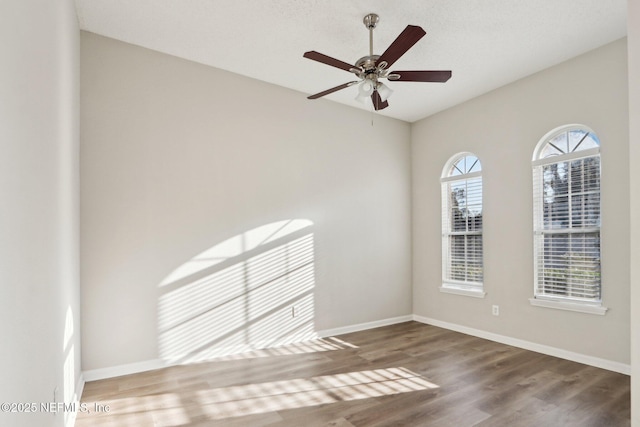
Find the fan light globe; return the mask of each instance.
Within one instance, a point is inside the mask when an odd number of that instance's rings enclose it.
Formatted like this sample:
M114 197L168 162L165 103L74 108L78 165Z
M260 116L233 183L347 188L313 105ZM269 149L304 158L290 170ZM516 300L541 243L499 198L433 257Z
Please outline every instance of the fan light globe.
M376 89L380 97L383 102L386 101L393 92L394 91L387 86L380 82L379 82Z
M363 103L370 97L373 92L373 85L370 81L366 80L364 80L359 84L358 89L358 94L356 98L355 99L360 102Z
M371 81L367 80L362 80L364 81L360 84L359 89L360 95L366 96L370 96L373 92L373 85Z

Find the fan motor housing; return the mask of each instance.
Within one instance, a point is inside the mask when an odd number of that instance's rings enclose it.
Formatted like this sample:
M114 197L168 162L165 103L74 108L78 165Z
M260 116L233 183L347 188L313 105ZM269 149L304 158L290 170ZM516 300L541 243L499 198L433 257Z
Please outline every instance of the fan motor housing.
M371 55L369 56L365 56L356 61L355 66L361 68L366 71L372 70L376 68L376 65L377 61L380 57L380 55Z

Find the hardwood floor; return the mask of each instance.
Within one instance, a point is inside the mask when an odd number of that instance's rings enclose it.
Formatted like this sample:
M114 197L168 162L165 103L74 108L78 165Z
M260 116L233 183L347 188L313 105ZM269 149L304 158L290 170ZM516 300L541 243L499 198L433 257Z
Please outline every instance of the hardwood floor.
M314 427L403 426L463 427L468 426L605 427L630 425L630 380L628 376L415 322L401 324L283 347L217 359L210 362L172 367L161 370L86 383L82 400L93 413L79 413L75 426L137 426L226 426ZM96 412L96 404L104 406L102 412Z

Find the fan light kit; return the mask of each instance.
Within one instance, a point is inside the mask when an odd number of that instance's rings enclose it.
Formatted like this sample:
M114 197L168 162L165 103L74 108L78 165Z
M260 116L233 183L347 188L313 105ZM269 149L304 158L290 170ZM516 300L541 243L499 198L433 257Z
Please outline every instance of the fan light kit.
M408 25L405 29L387 49L382 55L373 55L373 32L379 21L379 16L373 13L364 16L363 23L369 31L369 55L362 57L352 65L320 53L313 51L306 52L303 57L310 59L353 73L359 80L349 82L310 96L307 99L316 99L354 85L358 85L358 93L356 100L363 102L370 97L376 110L384 109L389 105L387 100L393 91L379 80L384 79L392 81L419 82L446 82L451 76L451 71L388 71L388 67L392 65L418 41L427 33L419 26Z

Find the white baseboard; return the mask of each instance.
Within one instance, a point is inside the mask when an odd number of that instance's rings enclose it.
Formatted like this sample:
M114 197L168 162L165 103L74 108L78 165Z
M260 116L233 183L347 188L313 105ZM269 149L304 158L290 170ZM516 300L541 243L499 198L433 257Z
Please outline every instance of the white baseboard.
M435 326L493 341L548 355L620 373L630 375L631 371L630 365L573 352L557 348L510 337L438 320L417 315L413 315L413 320L418 322Z
M76 384L75 389L74 395L72 401L75 402L80 402L82 395L85 383L83 373L81 372L78 380ZM64 422L65 427L74 427L77 416L77 412L73 411L64 413L69 415ZM64 402L67 403L72 403L70 402Z
M168 366L167 363L160 359L154 359L156 360L151 360L116 366L85 371L83 372L84 380L88 382L103 379L138 373L153 370L160 369Z
M630 365L586 355L493 333L455 324L417 315L407 315L348 326L318 331L317 332L318 337L323 338L387 326L414 320L418 322L435 326L509 345L544 354L569 360L620 373L630 375L631 371ZM152 360L111 367L85 371L84 370L81 387L84 387L84 381L92 381L164 368L173 364L159 359Z
M406 315L404 316L384 319L376 321L364 323L348 326L325 330L317 331L318 336L321 338L366 330L401 323L413 320L413 315Z
M146 361L85 371L83 373L86 382L138 373L172 366L174 363L164 361L160 359ZM317 331L317 336L321 338L365 330L405 322L413 320L413 315L407 315L405 316L391 318L349 326L321 331Z
M76 385L75 400L80 400L84 389L85 383L84 375L81 371L78 381Z

